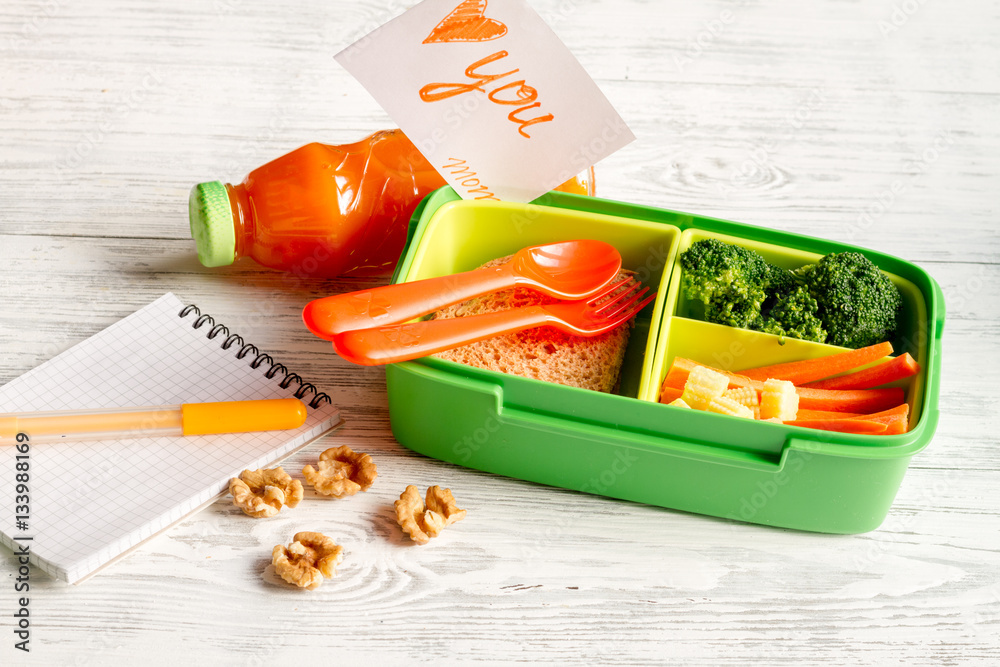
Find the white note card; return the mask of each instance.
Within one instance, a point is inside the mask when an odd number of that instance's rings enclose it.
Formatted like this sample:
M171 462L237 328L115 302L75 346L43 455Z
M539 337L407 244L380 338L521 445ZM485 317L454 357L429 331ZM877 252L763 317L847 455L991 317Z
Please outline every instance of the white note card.
M493 199L527 202L541 195L635 139L632 133L586 71L543 20L524 0L425 0L340 52L335 59L362 83L453 188L465 199Z

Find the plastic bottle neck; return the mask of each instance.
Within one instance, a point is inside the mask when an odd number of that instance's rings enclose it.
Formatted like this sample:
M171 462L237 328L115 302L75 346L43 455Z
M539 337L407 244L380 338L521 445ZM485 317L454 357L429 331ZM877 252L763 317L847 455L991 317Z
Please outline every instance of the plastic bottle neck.
M247 255L252 247L256 224L256 218L251 200L244 184L233 185L226 182L225 186L227 190L233 214L233 220L235 236L235 260Z

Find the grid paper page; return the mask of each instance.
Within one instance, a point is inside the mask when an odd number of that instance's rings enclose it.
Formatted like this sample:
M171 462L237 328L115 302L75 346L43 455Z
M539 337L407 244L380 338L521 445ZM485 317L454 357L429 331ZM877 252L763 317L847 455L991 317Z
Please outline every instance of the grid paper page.
M227 488L229 479L245 469L263 468L340 423L338 410L327 401L316 408L309 406L307 422L298 430L222 435L32 445L30 453L30 521L27 530L15 530L14 484L4 484L8 497L0 506L0 539L15 551L14 537L31 537L32 563L55 577L75 582L208 502ZM297 381L282 389L283 371L268 378L270 361L253 368L255 352L238 359L239 344L223 350L224 334L209 340L210 322L195 330L196 312L180 318L184 303L170 293L0 388L0 413L163 405L197 402L291 397L300 386ZM0 451L0 469L14 472L16 450L11 446ZM314 394L310 392L302 398L308 406Z

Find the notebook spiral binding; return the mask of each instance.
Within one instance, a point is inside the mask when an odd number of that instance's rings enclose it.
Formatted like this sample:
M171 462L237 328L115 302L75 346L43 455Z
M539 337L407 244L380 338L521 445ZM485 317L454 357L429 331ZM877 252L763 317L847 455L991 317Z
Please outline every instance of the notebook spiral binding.
M256 369L267 363L269 367L264 376L271 379L281 372L284 376L278 386L286 389L294 382L298 383L299 387L293 395L300 400L311 391L314 395L308 406L315 408L320 406L324 400L328 403L332 403L331 397L324 392L320 392L312 383L306 382L297 374L289 371L287 367L277 362L268 354L261 352L255 345L247 343L239 334L231 334L228 328L224 325L215 323L214 318L209 315L202 314L198 307L192 304L184 307L177 315L183 319L193 312L198 315L192 324L192 328L200 329L207 323L212 326L206 335L208 339L213 340L223 333L226 337L221 346L224 351L238 344L240 348L236 355L236 359L242 359L253 353L254 357L250 364L251 368Z

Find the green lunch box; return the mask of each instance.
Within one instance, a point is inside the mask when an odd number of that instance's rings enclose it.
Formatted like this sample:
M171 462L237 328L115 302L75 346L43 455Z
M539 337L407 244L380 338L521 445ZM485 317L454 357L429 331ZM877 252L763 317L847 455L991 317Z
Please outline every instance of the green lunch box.
M462 200L448 186L429 195L414 212L408 242L392 282L405 282L468 270L529 245L581 238L602 239L620 249L625 267L659 294L637 317L627 350L617 394L605 394L471 367L431 357L387 366L386 377L392 430L399 443L424 455L483 471L579 491L753 523L827 533L859 533L877 528L888 512L912 456L925 447L936 431L944 305L941 289L925 271L898 258L829 241L668 210L554 192L530 204ZM893 279L904 298L894 352L908 352L920 363L921 373L903 383L911 412L911 428L906 434L883 436L840 434L671 407L657 403L659 387L676 355L730 371L824 355L841 348L701 322L698 304L688 303L681 294L678 255L695 241L712 236L756 250L772 263L791 269L817 260L827 252L861 251Z

